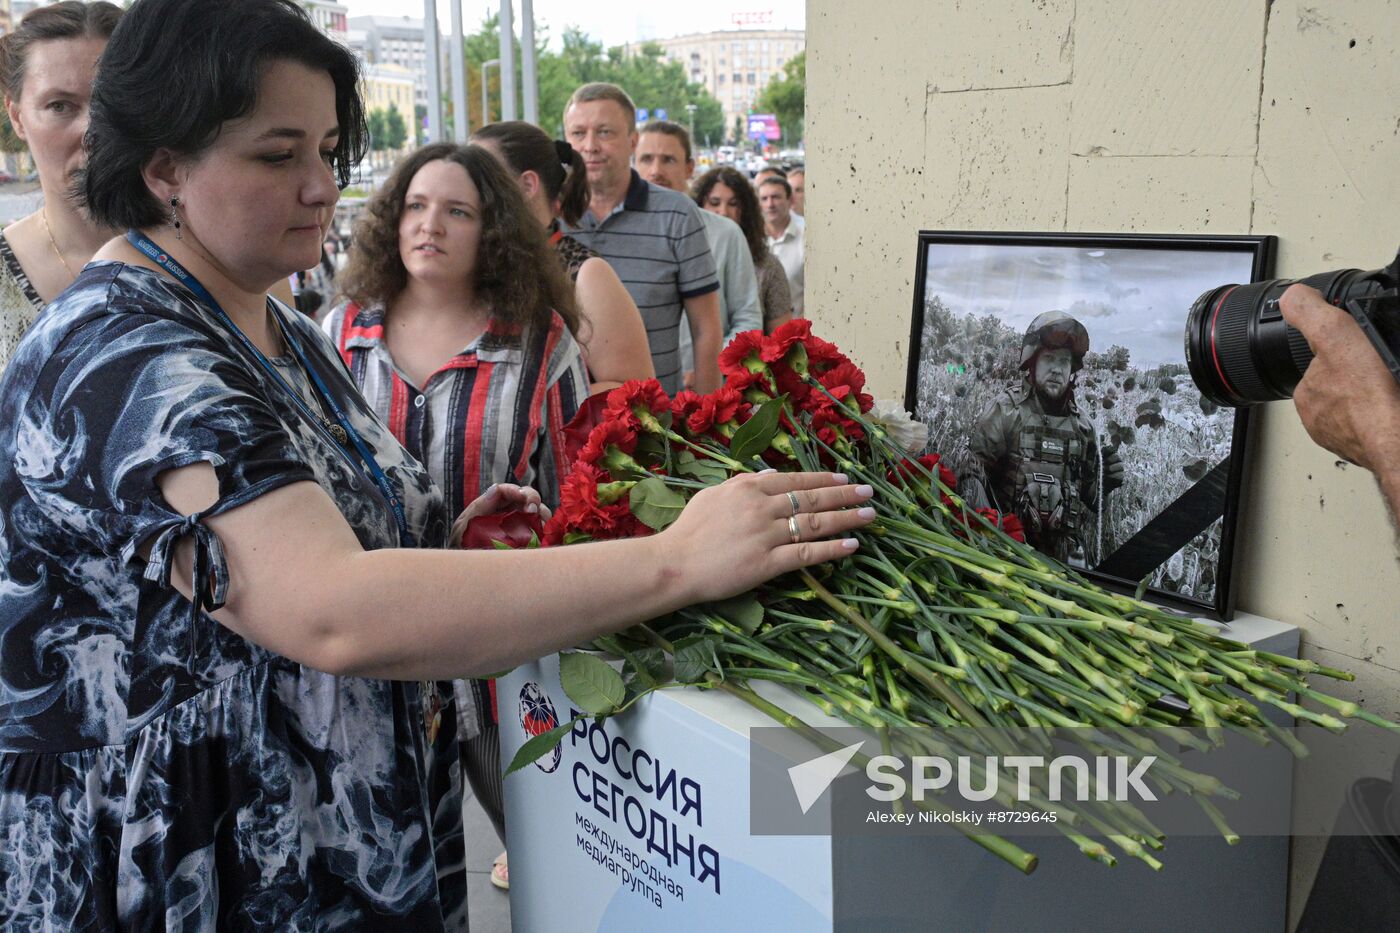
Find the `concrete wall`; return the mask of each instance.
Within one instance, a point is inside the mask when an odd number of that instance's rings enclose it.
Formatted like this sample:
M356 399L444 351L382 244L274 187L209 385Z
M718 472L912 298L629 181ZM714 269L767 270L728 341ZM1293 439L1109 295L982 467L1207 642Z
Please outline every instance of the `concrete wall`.
M1270 233L1280 237L1277 273L1290 276L1350 266L1373 268L1388 262L1400 241L1400 9L1395 0L1341 0L1309 6L1295 0L1176 0L1154 3L1113 0L886 0L878 5L808 0L808 309L820 333L845 347L865 367L877 396L903 396L918 229ZM1248 482L1239 561L1239 608L1304 627L1307 655L1356 672L1356 683L1339 689L1381 714L1400 719L1400 561L1382 500L1370 476L1311 445L1290 404L1275 404L1257 413L1256 460ZM1294 845L1294 913L1311 883L1321 844L1299 839ZM1322 779L1304 762L1297 767L1298 797L1317 794ZM1388 773L1389 758L1378 741L1373 772Z

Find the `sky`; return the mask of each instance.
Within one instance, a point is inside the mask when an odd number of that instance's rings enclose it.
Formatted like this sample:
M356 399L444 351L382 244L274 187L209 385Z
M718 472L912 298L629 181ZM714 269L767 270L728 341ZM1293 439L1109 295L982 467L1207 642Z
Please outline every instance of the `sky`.
M731 18L738 13L772 14L767 24L749 28L805 29L805 0L705 0L699 3L641 2L637 0L610 0L580 3L576 0L534 0L533 7L537 30L543 25L548 26L552 44L556 45L565 28L576 24L587 34L609 46L644 39L665 38L688 33L737 28ZM422 17L424 0L340 0L349 7L351 16L372 15ZM463 29L470 34L489 14L499 10L499 3L482 0L462 0ZM450 10L446 0L438 0L438 16L445 31L450 27ZM514 0L514 15L518 32L521 6L520 0Z
M1191 305L1202 293L1217 286L1250 281L1251 257L1244 253L1120 249L1098 250L1056 246L1017 246L937 243L930 244L925 289L926 296L938 295L953 314L982 316L989 313L1022 334L1033 318L1046 310L1065 310L1080 320L1089 332L1092 350L1101 351L1116 343L1127 348L1134 366L1146 368L1164 363L1184 363L1184 327Z

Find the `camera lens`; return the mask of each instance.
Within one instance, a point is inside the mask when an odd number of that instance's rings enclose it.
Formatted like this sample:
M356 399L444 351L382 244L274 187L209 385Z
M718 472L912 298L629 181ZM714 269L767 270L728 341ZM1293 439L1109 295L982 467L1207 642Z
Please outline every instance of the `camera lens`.
M1206 292L1193 304L1188 319L1185 337L1186 356L1192 378L1205 397L1218 404L1234 407L1290 398L1313 356L1304 336L1285 322L1278 304L1283 292L1296 281L1279 279L1244 285L1224 285ZM1298 281L1319 290L1329 303L1341 305L1345 300L1373 292L1377 274L1351 269L1318 274Z

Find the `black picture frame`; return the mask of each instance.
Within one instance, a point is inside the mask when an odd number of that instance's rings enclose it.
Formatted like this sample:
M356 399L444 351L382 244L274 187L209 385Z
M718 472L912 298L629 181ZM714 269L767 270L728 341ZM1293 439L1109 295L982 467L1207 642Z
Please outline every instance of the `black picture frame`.
M1234 611L1236 533L1249 450L1249 409L1215 408L1200 396L1186 368L1183 333L1195 297L1218 285L1271 278L1277 240L1274 236L1111 233L924 231L919 233L905 407L931 428L929 450L940 453L956 474L978 476L993 434L1004 442L991 400L1010 406L1034 393L1021 361L1028 320L1045 311L1077 312L1090 336L1084 369L1075 374L1078 405L1101 449L1115 451L1127 467L1122 489L1088 494L1107 506L1094 512L1092 529L1080 529L1080 571L1111 589L1132 593L1145 576L1152 601L1228 622ZM1050 431L1043 415L1016 415L1035 419L1035 432ZM973 456L969 446L975 431L982 458ZM1085 468L1099 478L1110 470Z

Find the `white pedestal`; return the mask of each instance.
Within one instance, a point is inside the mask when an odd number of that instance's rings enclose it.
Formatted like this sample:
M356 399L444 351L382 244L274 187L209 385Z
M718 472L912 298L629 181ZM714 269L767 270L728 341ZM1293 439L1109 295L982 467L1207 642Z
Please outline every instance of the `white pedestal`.
M979 930L1052 931L1227 929L1276 933L1284 927L1288 850L1287 837L1248 838L1232 848L1216 837L1170 839L1161 874L1130 858L1111 869L1088 860L1064 840L1041 836L1023 843L1041 856L1038 871L1026 877L965 839L940 837L752 836L750 826L748 729L774 723L737 699L712 691L681 689L652 694L627 713L586 734L566 737L557 759L535 764L505 779L511 872L511 908L514 933L632 933L732 930L804 933L827 931ZM559 723L570 719L570 704L559 683L557 657L518 668L498 683L503 761L508 763L526 738L518 710L522 694L548 697ZM1240 616L1227 629L1228 636L1281 654L1297 656L1298 629L1256 617ZM834 724L804 701L764 684L760 692L819 726ZM1292 778L1284 771L1272 791L1286 814Z

